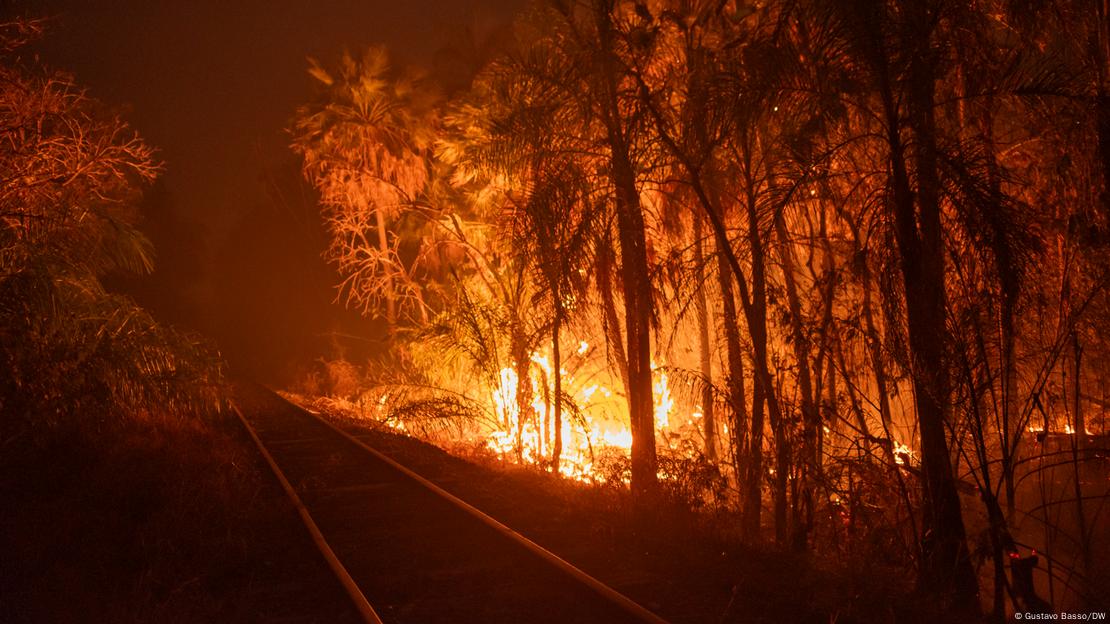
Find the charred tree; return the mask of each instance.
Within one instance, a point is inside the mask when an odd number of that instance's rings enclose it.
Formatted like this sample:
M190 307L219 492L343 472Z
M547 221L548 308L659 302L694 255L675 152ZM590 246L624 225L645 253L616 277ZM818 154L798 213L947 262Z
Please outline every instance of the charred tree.
M652 316L651 285L648 268L646 233L639 192L618 92L620 80L612 12L614 8L611 0L595 0L593 8L600 76L599 112L606 134L611 180L615 193L615 204L621 259L621 281L625 307L626 354L628 366L628 397L632 445L631 454L633 495L642 500L654 496L657 486L650 338Z
M710 334L710 323L705 281L706 273L702 216L696 213L693 218L694 222L693 235L693 253L697 274L697 286L694 296L695 311L698 330L698 347L700 371L704 381L701 397L703 421L704 450L707 460L717 461L716 424L714 402Z

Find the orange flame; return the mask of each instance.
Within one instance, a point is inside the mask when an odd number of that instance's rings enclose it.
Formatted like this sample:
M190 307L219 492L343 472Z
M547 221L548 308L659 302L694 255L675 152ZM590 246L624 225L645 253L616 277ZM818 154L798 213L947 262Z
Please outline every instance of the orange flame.
M522 416L516 401L517 373L513 368L503 368L499 374L499 384L490 394L498 425L485 434L484 445L502 460L515 461L518 456L526 464L544 464L550 460L554 424L545 420L551 409L546 399L553 393L553 379L555 372L548 357L537 352L530 355L535 371L530 377L533 398L530 412ZM606 386L599 382L569 392L575 405L563 410L561 430L562 446L559 465L560 474L579 481L594 482L600 478L595 472L595 458L599 451L608 450L627 455L632 446L632 435L628 425L616 415L623 412L621 403ZM674 404L666 372L657 371L653 380L654 419L657 429L663 430L670 426ZM565 385L574 386L574 377L567 378L567 370L560 370ZM580 355L589 351L589 344L582 340L576 353ZM545 390L542 383L550 384ZM545 421L549 429L543 430Z

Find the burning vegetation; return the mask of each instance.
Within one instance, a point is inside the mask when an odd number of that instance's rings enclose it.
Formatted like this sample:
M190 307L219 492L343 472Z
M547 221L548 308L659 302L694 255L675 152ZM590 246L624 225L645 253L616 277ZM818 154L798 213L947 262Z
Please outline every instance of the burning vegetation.
M325 361L297 390L408 436L546 474L563 486L620 491L643 518L659 503L686 507L745 543L813 559L904 573L939 610L962 617L1104 607L1110 593L1110 18L1105 0L537 0L507 30L470 31L449 50L449 71L424 73L392 64L385 48L309 63L318 91L291 121L292 147L320 201L340 302L388 327L387 350L369 362ZM230 449L222 460L207 442L226 398L221 358L205 340L162 325L128 298L105 288L106 277L153 267L150 241L138 230L140 193L161 173L154 149L70 76L47 69L23 53L43 23L24 19L0 23L0 467L32 475L57 449L88 448L66 475L74 480L113 451L146 466L153 446L148 439L197 440L166 518L192 517L192 478L212 467L229 480L222 506L251 488ZM11 524L30 532L41 519L31 506Z
M309 390L334 394L351 410L395 429L591 483L628 484L636 500L651 501L698 470L715 476L687 500L730 512L745 541L760 542L766 528L779 546L885 560L916 569L919 584L955 611L1006 610L1091 603L1106 585L1107 517L1093 509L1106 501L1107 291L1110 266L1110 67L1104 2L1078 2L1039 6L994 2L537 2L507 30L461 42L451 83L391 65L382 47L310 67L319 94L298 112L290 130L306 176L320 194L341 301L389 324L390 354L363 367L336 360ZM1048 564L1028 583L1015 567L1032 545Z

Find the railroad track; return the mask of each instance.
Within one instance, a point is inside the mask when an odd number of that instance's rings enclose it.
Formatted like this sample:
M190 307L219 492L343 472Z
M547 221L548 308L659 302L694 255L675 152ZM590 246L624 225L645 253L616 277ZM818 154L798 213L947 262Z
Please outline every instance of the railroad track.
M290 404L264 388L240 386L240 400L250 407L239 416L299 512L320 551L352 599L364 621L373 624L423 624L468 622L517 624L574 623L667 623L645 608L325 420Z

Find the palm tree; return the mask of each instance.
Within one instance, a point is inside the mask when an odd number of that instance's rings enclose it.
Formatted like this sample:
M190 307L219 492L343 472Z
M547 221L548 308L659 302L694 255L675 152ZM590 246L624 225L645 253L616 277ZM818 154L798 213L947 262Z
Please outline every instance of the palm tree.
M697 83L703 80L730 86L705 95L692 91L687 101L691 111L674 110L666 83L661 89L651 84L652 67L643 58L634 66L641 105L652 121L655 135L684 177L710 227L719 253L738 294L751 341L754 377L750 427L746 427L748 442L743 525L746 538L754 541L758 533L762 505L761 488L764 470L762 460L764 407L769 414L776 447L775 496L775 524L777 541L785 541L787 529L787 482L790 460L785 423L769 364L767 243L764 228L771 204L771 180L762 170L771 159L770 144L774 142L763 135L763 129L769 122L764 111L768 108L767 76L751 69L744 59L736 59L732 70L724 69L720 60L711 60L710 38L696 37L693 30L718 28L729 19L720 4L708 4L699 8L687 7L688 14L668 12L685 36L680 53L701 77L694 73L689 79ZM750 271L745 271L725 223L726 207L735 204L745 218L745 249L750 259ZM765 45L758 27L732 34L736 42L742 41L753 47ZM725 165L737 184L731 195L715 185L724 173ZM735 379L743 368L737 357L729 355ZM743 404L742 389L733 390L734 406ZM727 309L733 285L722 283ZM764 20L773 23L769 11Z
M628 397L632 435L632 490L639 500L655 491L656 471L650 349L652 306L645 231L637 177L637 130L627 123L629 100L619 91L624 88L615 48L612 4L604 1L538 7L532 21L522 25L520 51L493 74L492 89L517 90L523 97L496 122L508 129L523 118L531 122L523 133L506 132L504 137L475 169L509 163L523 182L514 189L520 195L510 202L529 223L525 230L546 260L563 255L541 279L552 299L553 335L562 325L580 261L567 254L607 239L608 232L591 233L589 222L580 216L564 223L571 228L557 234L554 241L542 241L544 224L557 214L587 214L582 208L613 206L619 252L619 282L624 300L624 340L621 367ZM597 252L599 272L607 282L614 257L604 245ZM608 330L616 330L614 304L603 296ZM542 144L555 139L555 145Z
M531 301L516 301L514 315L525 316L524 308L542 307L550 310L549 326L552 355L553 398L548 403L553 418L551 454L551 466L557 472L562 452L562 416L569 403L563 391L561 333L573 313L580 311L587 286L586 275L593 238L597 202L574 129L574 114L554 90L535 78L535 68L557 73L557 60L540 54L509 54L487 67L472 87L470 97L483 106L463 106L449 118L452 127L457 128L460 139L440 153L449 154L459 179L481 179L486 189L501 195L503 208L497 218L510 235L508 252L515 266L526 267L537 285ZM520 356L526 366L531 351L523 351ZM531 388L523 388L517 399L525 399Z
M401 307L413 307L426 320L426 312L419 290L398 251L398 236L389 226L421 196L430 180L429 160L435 135L433 117L436 98L430 88L418 77L399 75L391 69L386 51L381 47L370 47L359 59L345 54L336 68L329 70L311 60L309 73L322 86L316 102L299 108L293 123L293 149L304 157L304 172L320 193L332 239L327 255L339 268L347 302L369 313L384 299L386 320L392 329L396 324Z
M567 8L559 5L557 12L564 29L564 41L572 46L566 51L583 60L585 69L584 92L592 95L589 104L600 122L615 210L621 258L621 279L625 309L626 357L628 364L628 397L632 439L631 474L633 495L642 500L652 498L657 490L656 457L650 341L653 319L652 288L648 267L646 234L637 178L638 142L641 133L636 116L630 113L636 97L629 97L630 79L619 56L622 45L617 25L617 3L612 0L593 0L585 4Z

